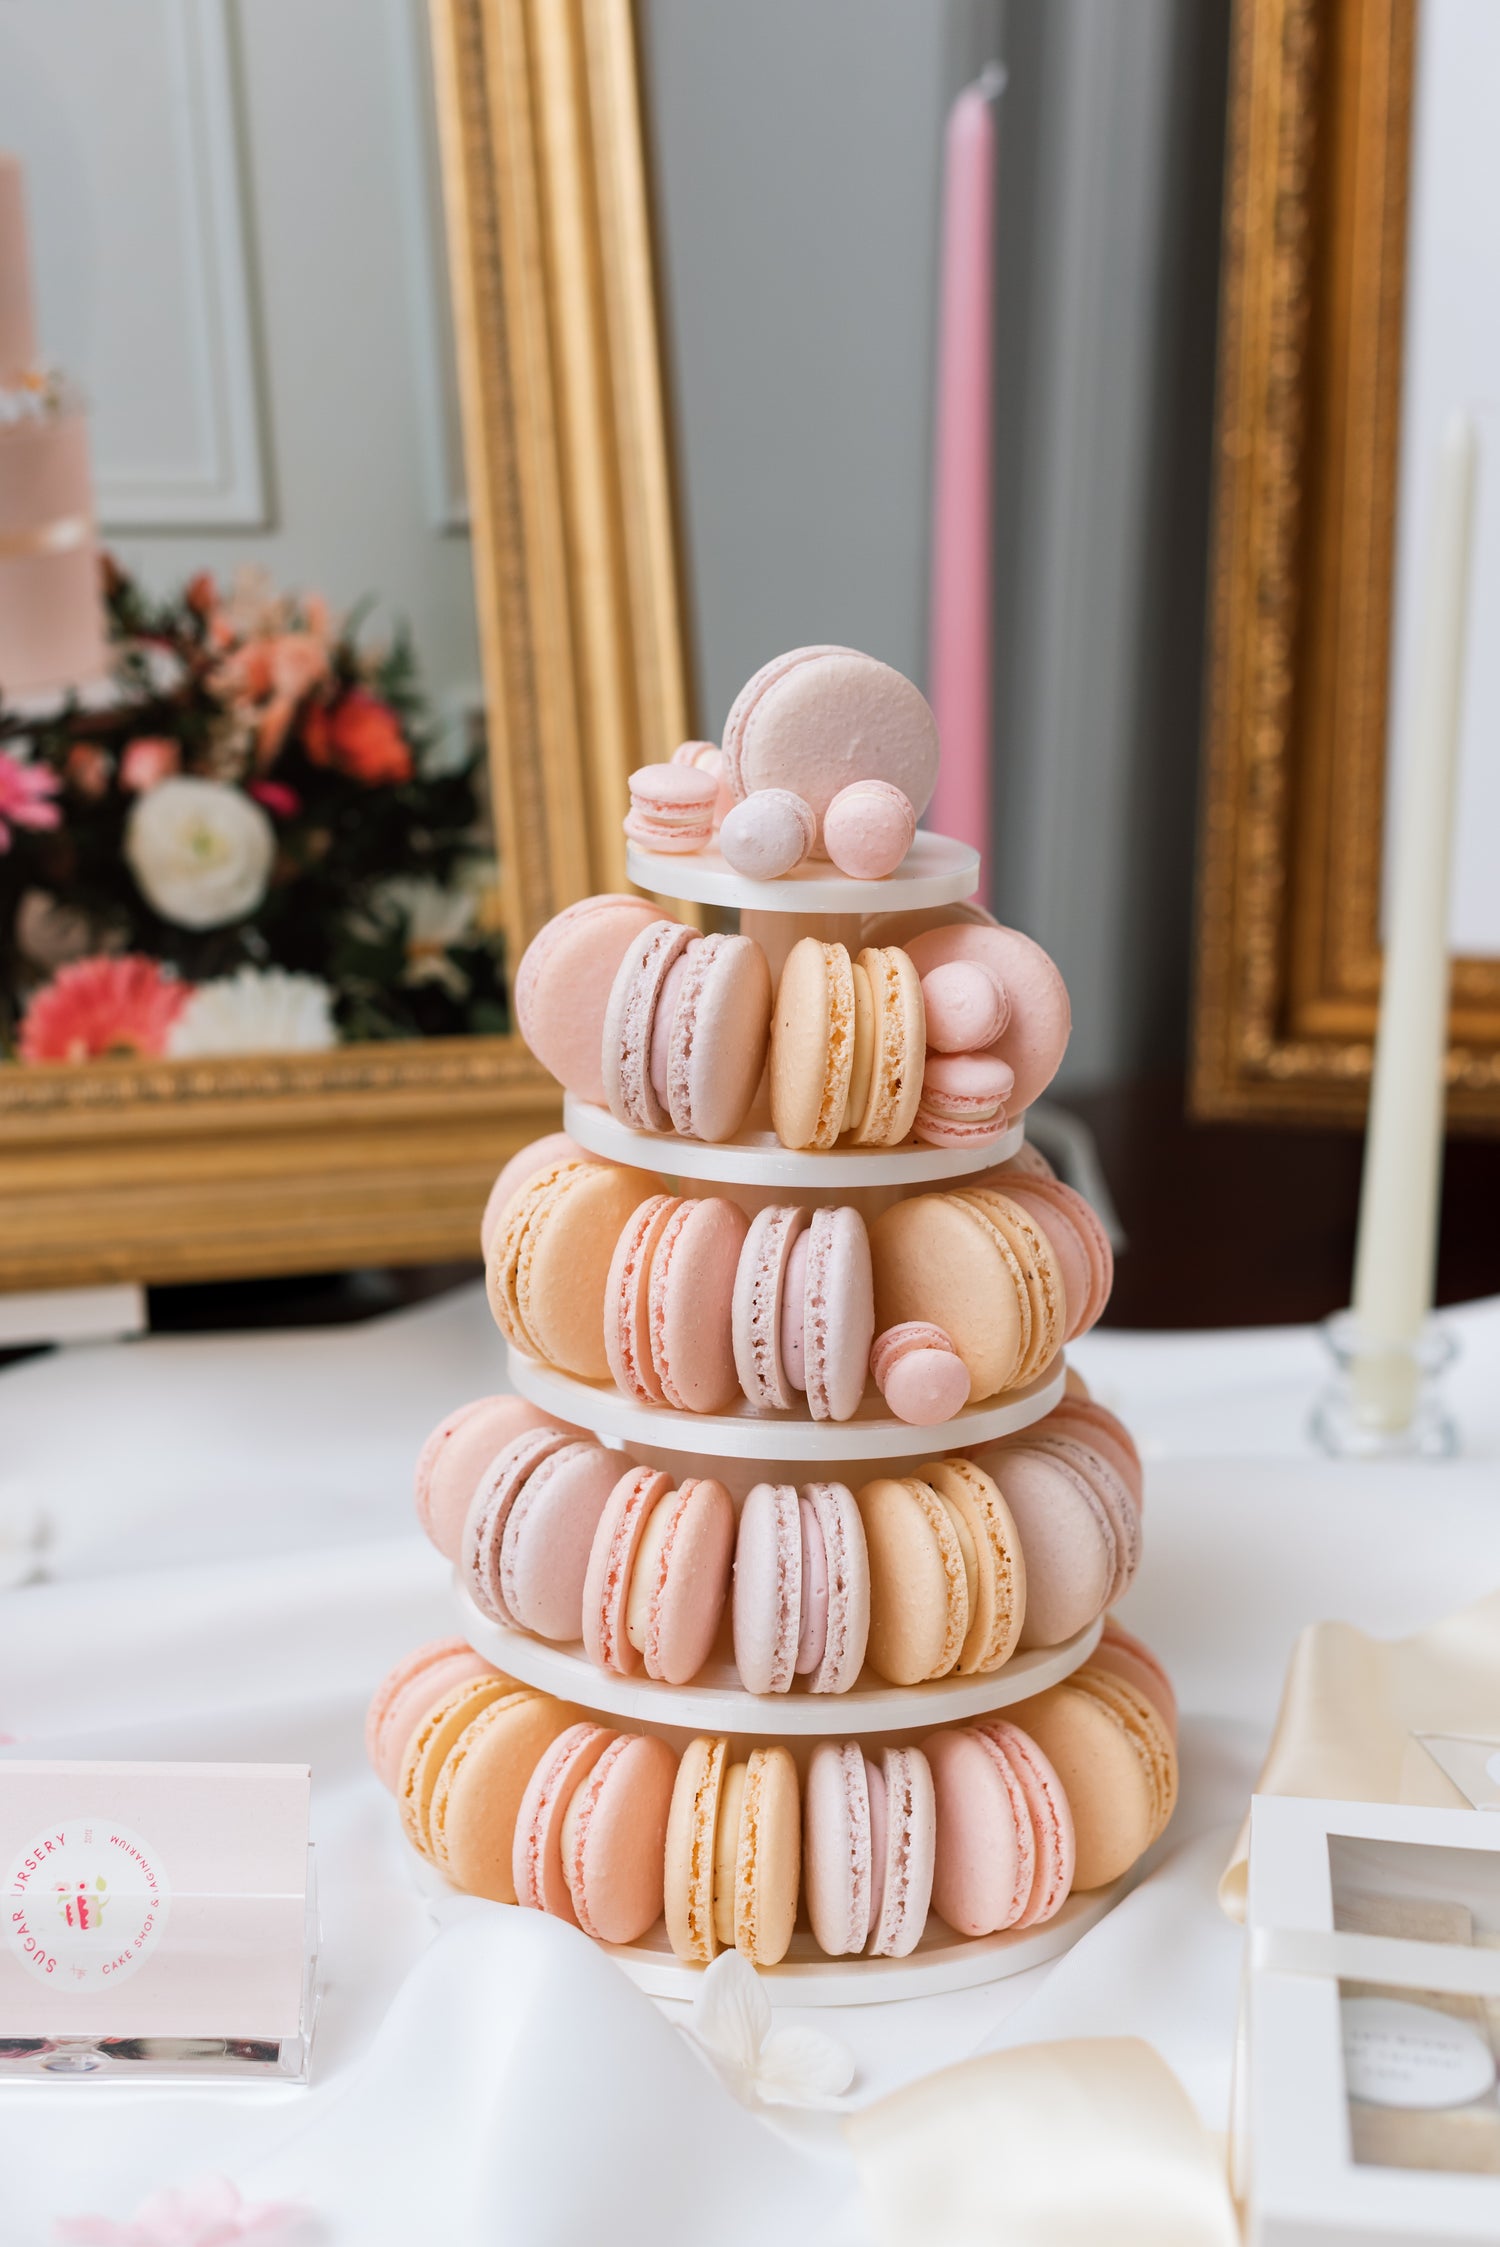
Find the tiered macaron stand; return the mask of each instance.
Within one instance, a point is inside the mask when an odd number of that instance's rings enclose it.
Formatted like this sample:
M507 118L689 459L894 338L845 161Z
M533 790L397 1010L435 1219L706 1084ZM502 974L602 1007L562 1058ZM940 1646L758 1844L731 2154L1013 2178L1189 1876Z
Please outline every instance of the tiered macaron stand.
M684 1687L600 1670L583 1651L531 1637L483 1616L455 1576L459 1628L479 1653L510 1677L630 1726L648 1728L678 1747L705 1731L746 1746L776 1739L797 1753L817 1737L919 1736L936 1726L995 1714L1067 1677L1094 1652L1102 1625L1098 1620L1062 1646L1018 1654L996 1673L896 1688L868 1674L844 1695L751 1695L729 1665L711 1665ZM716 1475L740 1496L753 1480L866 1479L879 1461L912 1461L995 1441L1041 1420L1064 1395L1063 1360L1027 1388L967 1409L940 1427L915 1427L886 1414L877 1395L844 1424L742 1408L711 1416L640 1404L613 1388L557 1372L507 1345L511 1383L531 1403L651 1462ZM599 1156L671 1177L710 1181L754 1206L769 1200L849 1201L873 1214L903 1193L988 1169L1016 1152L1025 1138L1020 1124L978 1148L792 1152L765 1129L717 1145L631 1130L608 1112L567 1096L563 1124L578 1144ZM979 881L978 853L947 838L922 833L897 875L880 882L855 881L811 860L775 884L749 881L731 871L716 851L670 858L629 849L629 879L646 892L739 910L741 930L760 940L776 976L792 942L808 932L858 948L865 920L959 903ZM784 1962L759 1972L773 2005L874 2003L977 1986L1056 1958L1109 1910L1124 1884L1073 1897L1042 1926L976 1938L956 1937L934 1914L918 1947L907 1958L829 1957L800 1929ZM661 1923L636 1945L606 1948L644 1989L664 1997L692 1997L703 1971L674 1957Z

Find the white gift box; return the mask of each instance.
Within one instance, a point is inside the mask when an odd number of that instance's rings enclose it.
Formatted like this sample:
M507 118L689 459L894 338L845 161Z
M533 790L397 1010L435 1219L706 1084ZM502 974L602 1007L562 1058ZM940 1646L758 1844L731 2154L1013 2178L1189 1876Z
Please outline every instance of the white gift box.
M1496 2051L1500 2044L1500 1818L1485 1810L1447 1810L1266 1796L1252 1803L1246 1991L1235 2116L1238 2181L1247 2201L1251 2247L1435 2247L1435 2243L1500 2241L1500 2098L1496 2089Z

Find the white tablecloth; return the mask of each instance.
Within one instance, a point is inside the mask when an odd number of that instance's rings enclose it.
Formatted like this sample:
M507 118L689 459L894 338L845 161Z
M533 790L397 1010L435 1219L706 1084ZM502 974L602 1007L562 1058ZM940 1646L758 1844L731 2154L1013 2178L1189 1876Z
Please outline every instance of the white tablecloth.
M283 1759L311 1762L323 1921L322 2000L311 2089L18 2084L0 2091L0 2238L6 2247L43 2247L58 2216L97 2211L122 2219L152 2190L223 2171L254 2201L306 2201L336 2247L569 2242L602 2233L663 2247L773 2239L862 2241L869 2231L834 2118L800 2113L775 2125L736 2105L679 2031L686 2008L652 2006L576 1932L534 1916L459 1899L434 1918L417 1893L391 1805L362 1763L362 1710L375 1679L410 1644L450 1630L443 1565L410 1526L410 1465L429 1426L457 1401L501 1386L500 1349L478 1287L359 1328L238 1338L156 1339L66 1351L0 1372L0 1533L40 1500L50 1523L49 1581L0 1597L0 1730L22 1756ZM1099 1397L1124 1413L1147 1455L1147 1561L1123 1612L1169 1663L1184 1707L1182 1802L1152 1875L1057 1965L962 1996L805 2015L857 2054L856 2101L978 2050L1072 2034L1141 2034L1175 2067L1211 2128L1224 2128L1241 1940L1217 1911L1214 1885L1273 1720L1286 1656L1301 1625L1331 1615L1392 1635L1434 1620L1490 1588L1500 1571L1500 1303L1455 1314L1463 1352L1450 1388L1468 1447L1458 1463L1357 1468L1315 1456L1304 1423L1326 1365L1316 1336L1289 1330L1185 1337L1094 1334L1073 1354Z

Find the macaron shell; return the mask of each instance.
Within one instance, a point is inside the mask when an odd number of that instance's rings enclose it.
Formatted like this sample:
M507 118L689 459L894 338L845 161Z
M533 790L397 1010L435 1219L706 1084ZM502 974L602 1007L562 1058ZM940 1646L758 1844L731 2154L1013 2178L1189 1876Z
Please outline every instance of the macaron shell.
M621 959L638 932L659 916L659 908L636 896L606 894L585 899L552 918L527 947L517 967L514 996L517 1024L528 1047L558 1081L580 1098L602 1105L605 1097L601 1060L602 1031L611 987Z
M1036 1742L1016 1725L1000 1719L988 1719L978 1728L1004 1752L1019 1785L1030 1815L1035 1843L1035 1869L1030 1900L1014 1924L1020 1929L1041 1924L1057 1914L1073 1886L1076 1846L1072 1815L1062 1783Z
M801 1863L801 1798L796 1766L784 1746L756 1747L748 1757L736 1852L734 1904L736 1948L756 1965L775 1965L785 1956L794 1930L798 1907Z
M922 1096L926 1037L925 1014L920 979L908 954L898 946L862 949L857 960L868 976L874 1007L874 1052L869 1099L863 1118L852 1119L851 1138L856 1145L896 1146L908 1137Z
M1046 1370L1062 1347L1067 1315L1062 1275L1049 1239L1033 1218L1008 1196L989 1189L962 1189L960 1197L985 1217L1009 1245L1025 1279L1030 1313L1030 1335L1016 1374L1016 1385L1028 1384Z
M1012 1067L1015 1079L1009 1107L1013 1117L1028 1108L1054 1078L1066 1049L1071 1027L1071 1014L1065 982L1050 956L1022 932L996 925L980 925L954 920L904 940L920 975L925 976L938 966L965 959L986 967L1003 989L1010 1009L1006 1027L991 1049Z
M979 1213L954 1196L933 1194L910 1197L887 1208L870 1226L876 1325L881 1330L910 1321L932 1322L947 1331L969 1372L974 1400L981 1401L1012 1385L1030 1338L1030 1302L1025 1279L1013 1252Z
M685 924L664 918L651 922L632 943L622 959L611 988L602 1031L601 1066L606 1098L612 1114L621 1122L640 1131L666 1131L671 1120L651 1081L651 1055L656 1009L674 964L694 940L696 932Z
M1091 1623L1106 1607L1119 1560L1114 1529L1094 1486L1063 1457L1023 1443L984 1447L976 1459L996 1482L1017 1528L1025 1560L1027 1593L1025 1617L1019 1643L1022 1649L1060 1645Z
M810 1692L839 1693L853 1689L865 1664L870 1626L871 1584L869 1557L863 1518L852 1490L838 1482L815 1482L804 1486L803 1498L811 1507L821 1533L828 1590L828 1607L822 1661L807 1680Z
M1092 1665L1122 1677L1153 1703L1175 1741L1178 1728L1178 1711L1175 1693L1166 1670L1151 1650L1110 1616L1091 1659Z
M805 1900L814 1938L827 1955L835 1957L863 1951L869 1930L872 1876L872 1839L870 1805L863 1753L859 1743L822 1740L810 1758L804 1790L803 1819L803 1855Z
M617 1237L606 1282L604 1340L609 1369L620 1392L641 1402L659 1405L663 1400L662 1386L652 1360L649 1297L652 1260L666 1226L681 1203L678 1197L666 1194L651 1195L634 1209Z
M437 1779L449 1751L466 1726L494 1700L520 1690L497 1674L455 1685L431 1706L408 1740L402 1758L396 1797L406 1837L422 1855L434 1855L428 1816Z
M758 1211L750 1222L738 1259L731 1308L732 1345L738 1382L744 1397L758 1410L788 1409L797 1401L781 1355L782 1305L786 1273L794 1241L809 1223L809 1211L799 1206L771 1205Z
M853 1062L855 1000L852 962L845 947L809 936L795 943L781 971L772 1018L769 1069L771 1116L779 1140L790 1149L830 1149L843 1131Z
M488 1195L480 1226L481 1254L487 1264L502 1216L511 1198L531 1176L557 1162L589 1160L588 1153L566 1133L560 1131L544 1135L520 1149L501 1169Z
M862 1487L857 1498L866 1533L871 1583L871 1616L867 1655L870 1666L892 1685L909 1686L948 1674L958 1660L969 1624L966 1579L957 1532L937 1495L918 1479L878 1478Z
M470 1595L483 1614L508 1625L516 1621L506 1607L500 1567L503 1536L510 1512L529 1475L547 1458L574 1440L554 1426L545 1425L521 1434L493 1460L475 1488L461 1537L458 1568Z
M1176 1748L1170 1732L1154 1702L1114 1672L1091 1663L1074 1674L1072 1683L1101 1702L1124 1728L1148 1771L1152 1793L1152 1842L1165 1830L1176 1806L1179 1774Z
M571 1899L581 1927L596 1940L618 1944L636 1942L662 1916L666 1835L678 1759L665 1742L651 1735L625 1734L612 1741L574 1795L563 1823L562 1853Z
M593 1540L605 1503L621 1472L622 1455L595 1444L578 1442L549 1455L527 1478L510 1510L501 1542L500 1577L503 1604L521 1628L552 1642L573 1643L579 1636L583 1589Z
M608 1497L594 1537L584 1583L581 1620L584 1649L596 1666L625 1675L638 1675L643 1664L627 1633L627 1611L630 1582L646 1525L655 1506L673 1487L670 1475L649 1466L637 1466L621 1476Z
M1056 1179L1007 1179L1001 1188L1036 1219L1054 1245L1063 1265L1070 1314L1066 1339L1070 1341L1092 1329L1107 1306L1114 1280L1113 1248L1097 1214L1085 1197Z
M1068 1463L1090 1486L1108 1516L1116 1547L1116 1565L1106 1603L1110 1606L1127 1594L1139 1566L1142 1548L1141 1515L1126 1485L1100 1453L1063 1435L1038 1435L1029 1448Z
M802 1325L808 1407L814 1419L849 1420L858 1409L865 1390L870 1349L875 1330L873 1275L868 1234L862 1215L851 1206L815 1209L809 1225Z
M1005 1664L1019 1643L1026 1608L1026 1571L1019 1531L994 1480L970 1460L955 1458L922 1466L919 1477L960 1512L967 1523L976 1551L977 1583L968 1629L956 1668L963 1674L990 1673Z
M539 1759L528 1782L517 1813L513 1850L512 1877L518 1903L578 1923L561 1859L560 1838L564 1816L573 1793L616 1735L606 1727L583 1721L561 1733Z
M919 818L930 800L938 771L938 739L932 713L914 685L889 666L857 651L829 646L792 651L760 669L736 698L725 725L724 750L730 784L738 797L764 787L787 787L807 800L818 822L839 790L860 779L884 779L901 789Z
M939 1731L925 1742L935 1790L937 1838L932 1900L936 1912L956 1934L973 1938L1004 1930L1016 1924L1031 1898L1035 1872L1035 1834L1020 1782L1003 1752L977 1727Z
M735 1510L725 1485L711 1478L686 1478L668 1502L670 1510L656 1584L650 1589L644 1663L648 1676L678 1686L696 1677L712 1650L728 1595L735 1544Z
M732 1619L735 1662L743 1688L752 1694L787 1692L794 1678L801 1621L802 1585L802 1535L798 1494L794 1485L754 1484L741 1505L733 1563Z
M668 1221L655 1248L650 1270L649 1307L652 1362L666 1402L681 1410L719 1413L735 1400L739 1389L733 1327L736 1277L750 1221L736 1203L720 1196L683 1202Z
M1075 1833L1074 1889L1086 1891L1109 1884L1134 1864L1155 1837L1157 1790L1146 1755L1136 1747L1117 1714L1071 1680L1011 1709L1009 1717L1031 1736L1056 1771L1069 1802Z
M714 934L689 945L668 1045L668 1100L670 1120L677 1132L711 1143L723 1142L739 1131L753 1103L765 1069L773 994L769 966L759 942L746 935Z
M884 1748L880 1764L884 1785L883 1818L875 1821L877 1843L883 1836L885 1861L878 1917L868 1945L871 1955L905 1957L914 1950L926 1927L935 1875L937 1827L935 1789L930 1763L924 1750L911 1744Z
M466 1893L508 1903L517 1901L513 1875L515 1829L520 1805L536 1763L558 1735L582 1719L581 1711L541 1693L526 1691L493 1701L465 1728L450 1750L432 1795L431 1816L433 1856L448 1878Z
M674 1784L665 1844L664 1905L668 1933L675 1955L690 1963L709 1963L720 1947L714 1930L713 1885L720 1792L726 1766L727 1744L722 1738L696 1738L683 1751Z

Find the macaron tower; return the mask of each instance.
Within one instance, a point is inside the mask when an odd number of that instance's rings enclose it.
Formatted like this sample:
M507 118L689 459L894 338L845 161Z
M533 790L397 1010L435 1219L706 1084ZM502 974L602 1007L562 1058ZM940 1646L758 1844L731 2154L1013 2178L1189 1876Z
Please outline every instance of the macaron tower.
M458 1886L572 1920L653 1990L678 1995L721 1949L739 1949L784 2003L881 1999L992 1980L1055 1956L1099 1917L1170 1816L1177 1783L1174 1700L1156 1658L1109 1617L1141 1563L1141 1461L1127 1432L1066 1369L1063 1348L1101 1315L1113 1277L1109 1241L1093 1212L1025 1142L1025 1111L1054 1075L1068 1037L1068 995L1048 955L974 906L978 853L915 826L937 778L936 729L915 687L857 651L810 647L763 666L734 703L722 746L696 742L631 783L627 894L582 900L541 929L516 970L521 1034L565 1088L563 1129L507 1164L483 1217L488 1292L515 1394L455 1409L423 1449L418 1517L453 1566L458 1636L408 1656L375 1697L370 1748L416 1849ZM702 930L660 898L713 909Z

